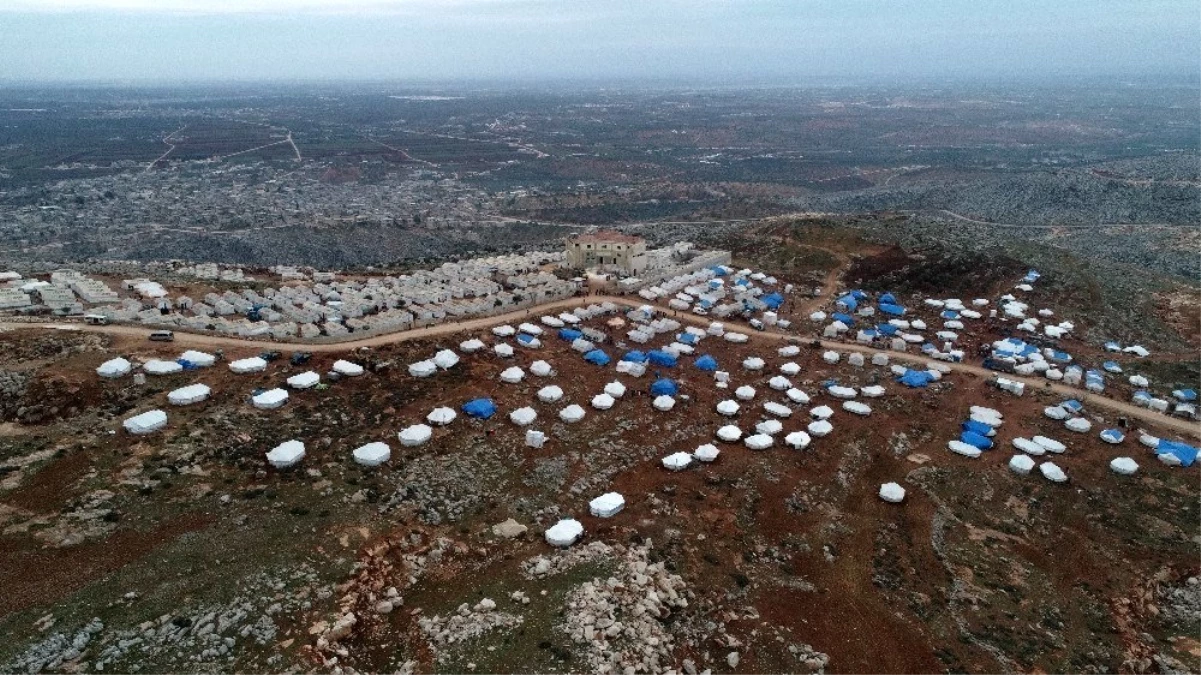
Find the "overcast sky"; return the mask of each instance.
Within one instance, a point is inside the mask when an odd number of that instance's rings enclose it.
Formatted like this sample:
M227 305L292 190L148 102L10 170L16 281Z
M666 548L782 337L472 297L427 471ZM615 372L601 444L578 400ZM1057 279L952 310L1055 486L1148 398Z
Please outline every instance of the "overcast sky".
M488 79L688 79L734 84L744 81L802 82L814 78L878 79L1076 77L1198 77L1201 54L1201 19L1197 0L0 0L0 78L42 80Z

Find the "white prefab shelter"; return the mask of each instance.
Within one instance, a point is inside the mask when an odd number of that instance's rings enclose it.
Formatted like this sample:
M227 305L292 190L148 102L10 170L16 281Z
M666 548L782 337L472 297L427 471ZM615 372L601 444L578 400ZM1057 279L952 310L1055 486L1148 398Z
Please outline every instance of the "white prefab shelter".
M317 385L320 380L320 376L315 371L306 371L306 372L291 376L286 381L289 386L295 389L308 389Z
M437 372L437 366L433 360L425 360L408 365L408 371L411 376L423 378L431 376Z
M197 367L210 367L215 363L216 359L215 355L204 352L193 350L187 350L180 355L180 360L186 361Z
M782 376L774 376L769 381L769 387L778 391L784 391L793 387L791 383L787 378Z
M530 370L533 375L540 377L547 377L552 376L555 372L551 364L544 360L540 360L533 362L530 366Z
M494 353L499 357L504 358L509 358L513 356L514 352L513 348L509 345L505 343L498 343L493 348Z
M528 447L538 448L542 448L546 441L547 437L544 432L533 430L527 430L525 436L525 442Z
M1035 461L1026 455L1014 455L1010 460L1008 465L1011 471L1020 475L1027 475L1032 471L1035 466Z
M677 452L662 458L662 465L669 470L676 471L685 469L691 465L692 461L692 455L686 452Z
M183 366L179 363L175 361L169 361L153 359L146 362L143 366L143 370L147 373L153 375L163 375L179 373L183 370Z
M244 374L264 371L267 366L267 361L259 357L251 357L234 361L229 364L230 370L237 374Z
M797 450L802 450L809 446L811 442L810 436L805 431L796 431L788 434L784 439L785 444Z
M748 385L739 386L735 391L735 396L739 399L745 401L752 400L756 394L756 390L752 387Z
M572 404L563 409L559 412L559 416L562 421L569 423L574 423L583 419L586 413L582 407L576 404Z
M804 392L796 388L792 388L785 392L785 394L790 401L800 404L806 404L810 402L810 397Z
M1038 466L1043 476L1049 480L1056 483L1062 483L1068 480L1067 476L1062 469L1052 462L1045 462Z
M757 433L772 436L779 433L783 430L783 424L778 420L774 419L762 420L757 424L755 429Z
M1087 433L1091 428L1091 423L1087 420L1081 417L1076 417L1066 421L1064 425L1069 430L1080 433Z
M106 361L97 367L96 371L99 376L105 378L118 378L127 374L131 371L132 365L130 361L120 357Z
M127 419L123 423L124 428L131 434L140 435L152 433L165 427L167 422L167 414L160 410L152 410Z
M564 395L563 389L556 385L549 385L542 388L537 392L537 398L544 403L551 403L559 401Z
M845 401L842 405L843 409L854 414L862 416L869 416L872 411L871 407L866 404L856 401Z
M295 440L290 440L282 443L266 453L266 459L275 469L286 469L294 466L300 462L305 456L305 446L301 441Z
M1120 457L1113 459L1110 463L1110 467L1112 471L1121 475L1132 475L1136 473L1139 467L1136 461L1129 457Z
M1027 438L1018 437L1011 440L1014 447L1020 451L1029 455L1038 456L1045 454L1047 448ZM1034 466L1032 462L1031 468Z
M734 400L723 400L716 405L716 411L720 414L726 416L732 416L737 415L740 407Z
M491 328L491 332L498 337L510 337L516 334L516 330L513 326L505 324Z
M519 367L513 366L503 371L500 375L500 380L503 382L513 384L521 382L524 376L524 371Z
M983 453L980 449L974 446L958 440L952 440L948 442L948 449L957 454L970 458L977 458Z
M905 488L894 482L890 482L881 485L879 489L879 496L883 501L891 503L900 503L904 500L905 494Z
M761 450L769 448L774 443L772 436L762 433L758 433L747 437L744 441L745 445L750 449L755 450Z
M1048 452L1055 454L1063 454L1066 450L1066 446L1062 443L1056 440L1040 435L1035 435L1032 440Z
M807 425L808 433L813 437L823 437L829 435L833 430L833 426L828 420L816 420Z
M428 425L422 424L417 424L408 427L399 432L398 438L403 446L412 447L419 446L429 441L432 436L432 429Z
M716 434L719 439L725 442L736 442L742 438L742 432L736 425L725 425L718 429Z
M449 424L458 416L454 409L447 407L437 407L430 412L427 416L427 422L433 425L440 426L444 426Z
M720 454L720 450L713 444L703 444L696 449L693 453L693 458L698 461L707 463L715 461Z
M674 407L676 402L673 397L666 395L656 396L652 403L654 408L660 411L669 411Z
M510 412L510 421L519 426L526 426L534 422L537 417L536 411L531 407L523 407Z
M255 408L262 409L273 409L281 407L287 401L289 396L286 390L279 388L276 388L266 391L252 397L252 404Z
M599 410L607 410L613 407L615 403L615 399L607 393L602 393L593 397L591 401L592 407Z
M445 370L453 367L460 362L460 357L454 351L447 349L443 349L436 353L432 360L436 364L438 368Z
M468 353L475 353L485 348L486 346L484 342L478 339L473 338L460 343L459 347L461 352Z
M369 467L379 466L390 459L390 448L387 444L380 442L372 442L355 449L352 454L354 459L358 464Z
M561 548L568 547L577 542L583 536L583 526L578 520L572 519L563 519L545 531L545 540L552 546Z
M801 367L797 364L793 362L788 362L780 365L780 372L788 376L793 376L799 374L801 371Z
M609 492L595 498L589 502L589 509L592 516L606 518L614 516L622 510L626 504L623 496L616 492Z
M168 396L168 400L171 404L180 406L194 404L205 400L211 395L211 390L207 385L201 384L193 384L169 392Z
M332 365L333 370L341 375L348 377L356 377L362 375L364 371L363 367L357 364L344 360L338 360Z
M618 381L614 381L605 385L604 389L604 393L616 399L622 398L626 390L625 385Z

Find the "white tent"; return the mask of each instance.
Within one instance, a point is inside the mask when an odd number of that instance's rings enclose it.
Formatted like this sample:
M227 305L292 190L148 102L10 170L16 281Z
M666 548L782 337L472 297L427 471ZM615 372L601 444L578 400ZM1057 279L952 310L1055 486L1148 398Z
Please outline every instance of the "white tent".
M794 431L785 436L784 441L786 445L798 450L802 450L809 446L811 442L810 436L805 431Z
M1062 443L1056 440L1040 435L1035 435L1032 440L1047 451L1056 454L1063 454L1066 450L1066 446Z
M586 353L595 349L595 344L581 337L572 341L571 346L572 349L580 353Z
M288 392L281 388L274 388L256 395L252 397L252 404L255 408L262 409L275 409L280 407L286 403L289 397Z
M527 322L523 322L518 327L518 331L534 336L538 336L543 334L543 330L540 326ZM562 327L562 322L558 322L561 324L557 327ZM547 317L543 317L544 321Z
M878 385L871 385L869 386L861 387L860 392L864 397L875 398L882 397L885 392L885 387Z
M563 519L545 531L545 539L550 546L561 547L569 547L581 538L583 533L583 525L578 521L574 519Z
M180 360L186 361L197 367L210 367L216 362L216 357L212 354L194 350L187 350L180 355Z
M595 498L589 502L589 509L592 516L606 518L614 516L622 510L626 504L623 496L616 492L609 492Z
M729 342L738 344L745 343L749 340L749 336L742 333L730 332L724 334L723 339Z
M809 412L811 416L816 419L823 420L829 419L834 414L834 410L828 406L823 405L812 408Z
M772 436L779 433L783 430L783 425L779 420L773 419L767 419L757 423L755 429L757 433Z
M1044 408L1044 415L1049 418L1055 420L1063 420L1068 418L1070 414L1067 410L1060 406L1049 406Z
M753 450L761 450L769 448L774 443L772 436L761 433L757 433L746 438L744 442L747 447Z
M835 364L839 362L841 356L836 352L831 350L823 353L823 359L826 363L831 364Z
M461 352L468 353L475 353L485 348L486 346L484 342L478 339L473 338L460 343L459 347Z
M756 357L749 357L743 360L742 365L745 369L753 371L763 370L765 362L762 358Z
M406 428L399 432L398 438L403 446L413 447L421 445L429 441L432 436L432 428L425 424L416 424Z
M802 404L810 403L810 397L804 392L796 388L792 388L785 392L785 394L791 402Z
M712 444L702 444L693 453L693 458L698 461L707 463L715 461L720 454L720 450Z
M769 387L775 390L782 391L792 388L791 382L785 377L776 375L769 380Z
M510 325L504 324L492 328L490 332L499 337L509 337L516 334L516 329Z
M725 425L718 429L716 434L719 439L726 442L737 442L742 436L742 432L736 425Z
M622 398L626 390L625 385L618 381L614 381L605 385L604 392L605 393L616 399Z
M117 357L101 364L96 370L97 374L101 377L108 378L117 378L127 374L131 371L132 365L129 361L121 357Z
M449 424L458 416L454 409L447 407L437 407L430 412L427 416L427 422L433 425L440 426L444 426Z
M320 380L320 376L315 371L308 371L289 377L286 381L289 386L295 389L308 389L317 385Z
M443 349L436 353L432 360L436 364L438 368L445 370L453 367L460 362L460 357L454 351L447 349Z
M1139 438L1139 442L1146 447L1153 449L1157 449L1161 439L1146 433L1142 432Z
M339 360L334 363L332 367L335 372L347 377L354 377L362 375L364 371L363 367L357 364L344 360Z
M593 397L591 401L591 406L599 410L607 410L613 407L615 403L615 399L607 393L602 393Z
M540 360L533 362L530 366L530 370L533 375L540 377L547 377L552 376L555 372L551 364L544 360Z
M541 448L546 443L547 438L544 432L533 430L527 430L525 436L525 441L527 446L535 448Z
M518 426L526 426L534 422L537 417L536 411L531 407L522 407L511 412L509 416L511 421Z
M791 409L784 405L776 402L768 402L764 404L764 409L767 413L777 417L786 418L790 417L792 413Z
M540 321L546 325L555 328L560 328L564 326L565 322L557 317L548 315L540 317ZM520 326L524 327L533 324L523 324Z
M286 469L296 465L305 457L305 446L301 441L295 440L290 440L282 443L266 453L266 459L275 469Z
M127 419L123 423L124 428L131 434L140 435L152 433L165 427L167 422L167 414L160 410L152 410Z
M232 372L239 374L243 374L255 372L260 372L266 369L267 363L264 359L257 357L251 357L244 359L236 360L230 363L229 367Z
M188 405L200 402L208 398L211 394L211 390L207 385L201 384L193 384L169 392L168 397L169 402L174 405Z
M1046 448L1039 444L1029 439L1021 437L1016 437L1011 441L1015 448L1029 455L1040 456L1046 453ZM1031 463L1031 468L1034 466Z
M501 358L508 358L513 356L514 352L513 348L509 345L505 343L498 343L493 348L494 353Z
M827 393L832 396L839 399L853 399L859 394L854 388L835 385L827 388Z
M408 373L413 376L422 378L431 376L437 372L437 366L435 362L431 360L424 360L408 365Z
M521 382L524 376L524 371L519 367L513 366L503 371L500 375L500 380L506 383L513 384Z
M958 440L952 440L948 442L948 448L953 452L971 458L978 458L982 452L979 448Z
M735 401L726 399L720 402L716 406L716 411L720 414L726 416L733 416L738 413L740 406Z
M1035 466L1035 461L1026 455L1019 454L1012 457L1008 464L1011 471L1020 475L1027 475L1032 471Z
M1116 457L1110 463L1110 467L1112 471L1121 475L1132 475L1136 473L1139 467L1137 463L1131 457Z
M1066 421L1064 425L1069 430L1080 433L1087 433L1091 428L1091 423L1087 420L1081 417L1076 417Z
M889 365L889 355L884 353L877 353L872 355L871 361L872 366L885 366Z
M780 372L785 375L792 376L799 374L801 371L801 367L797 364L792 362L788 362L780 365Z
M379 466L390 459L390 449L387 444L380 442L372 442L355 449L352 454L355 461L361 465L371 467Z
M576 404L572 404L559 411L559 416L562 421L569 423L574 423L583 419L586 413L582 407Z
M564 396L564 391L558 385L549 385L542 388L537 392L537 398L544 403L551 403L559 401Z
M831 433L833 429L833 425L828 420L816 420L807 425L807 429L809 434L814 437L824 437Z
M866 404L856 401L846 401L842 404L842 408L847 411L860 416L869 416L872 411L871 407Z
M755 397L756 391L754 388L748 385L739 386L735 391L735 396L740 400L746 401L751 400Z
M183 370L183 366L179 363L175 361L168 361L156 359L152 359L143 364L143 370L147 373L153 375L163 375L179 373Z
M1038 466L1040 471L1044 477L1053 482L1062 483L1067 481L1067 477L1063 470L1055 464L1051 462L1045 462Z
M676 402L673 397L666 395L657 396L653 401L652 404L655 409L662 411L669 411L674 407Z
M691 465L692 461L692 455L686 452L677 452L665 457L661 460L664 467L673 471L677 471L685 469Z
M787 358L794 357L800 353L800 347L796 345L788 345L778 349L778 355Z
M904 499L906 491L902 486L894 482L890 482L881 485L879 489L879 497L884 501L891 503L901 503Z

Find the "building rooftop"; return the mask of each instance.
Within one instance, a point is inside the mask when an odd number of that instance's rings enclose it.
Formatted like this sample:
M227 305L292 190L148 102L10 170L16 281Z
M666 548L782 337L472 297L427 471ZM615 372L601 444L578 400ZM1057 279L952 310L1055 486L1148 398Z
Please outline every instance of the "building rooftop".
M644 238L609 230L604 230L593 233L588 233L579 235L569 240L569 243L616 243L635 244L644 242Z

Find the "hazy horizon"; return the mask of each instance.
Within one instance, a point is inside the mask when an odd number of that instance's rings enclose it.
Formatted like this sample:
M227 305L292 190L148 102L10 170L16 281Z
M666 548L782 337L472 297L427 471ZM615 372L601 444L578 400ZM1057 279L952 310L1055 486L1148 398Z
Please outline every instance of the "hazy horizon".
M1132 81L1198 81L1201 34L1196 2L1084 0L1044 3L1025 0L1006 2L819 0L729 2L721 0L631 2L516 0L9 0L0 11L0 54L5 82L105 84L166 84L274 81L317 82L642 82L769 86L818 82L1127 80Z

